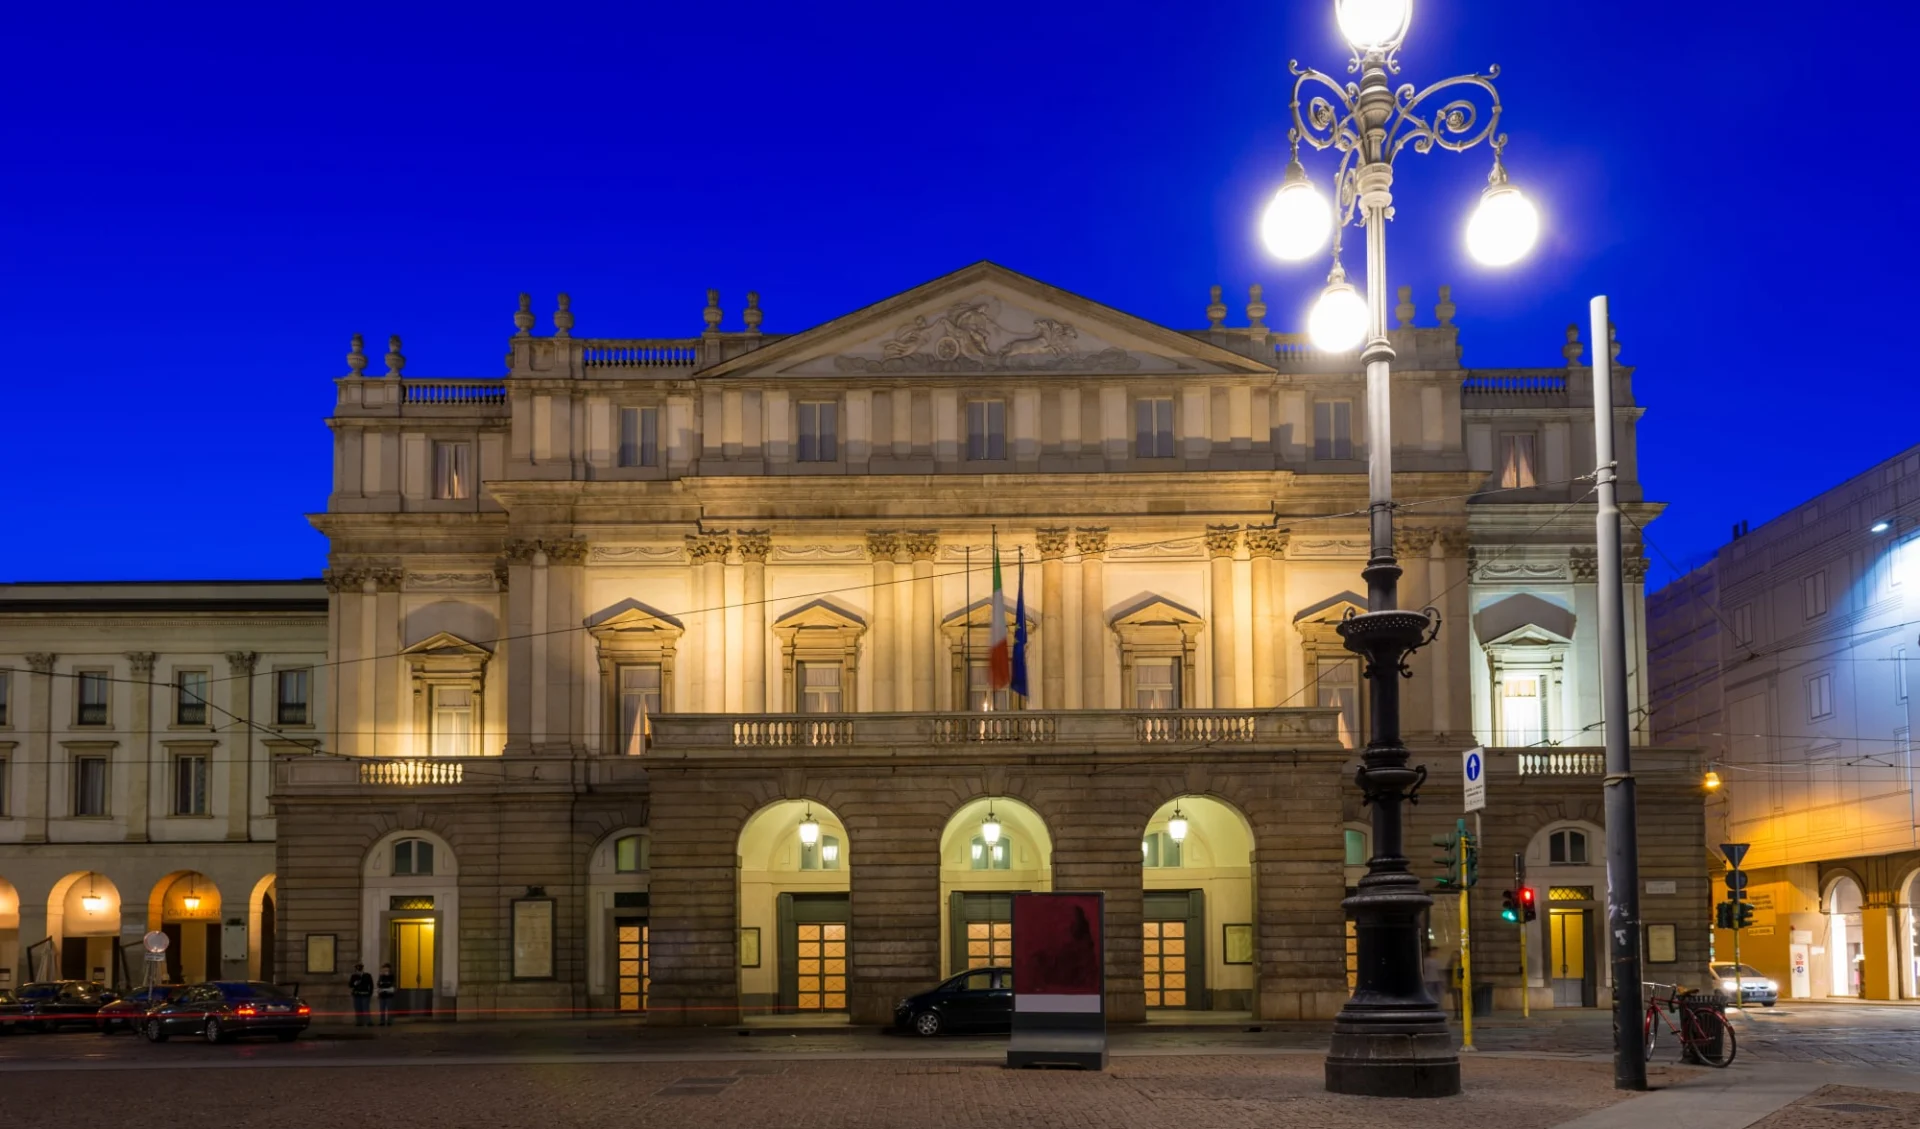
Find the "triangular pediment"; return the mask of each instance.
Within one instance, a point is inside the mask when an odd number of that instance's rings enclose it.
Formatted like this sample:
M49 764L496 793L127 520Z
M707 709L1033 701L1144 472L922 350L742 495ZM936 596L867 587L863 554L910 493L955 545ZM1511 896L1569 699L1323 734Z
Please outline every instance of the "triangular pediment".
M706 370L701 378L890 375L1031 375L1096 373L1113 375L1267 373L1274 370L1254 360L984 261Z
M599 639L624 633L648 635L664 635L677 639L683 632L683 626L672 617L630 599L591 622L589 632Z
M447 632L440 632L405 649L400 653L407 656L439 658L488 657L492 651Z
M1570 644L1570 639L1538 625L1529 623L1521 626L1498 637L1485 642L1484 647L1519 648L1531 647L1546 648L1564 648Z
M1114 617L1112 622L1115 627L1140 627L1162 625L1204 625L1204 619L1195 611L1163 597L1149 596L1135 603Z
M1296 624L1316 623L1321 624L1337 624L1352 615L1364 614L1367 610L1362 597L1350 592L1343 592L1304 609L1295 616Z
M824 600L815 600L783 615L774 622L773 628L776 633L815 630L862 631L865 627L864 620L854 613L837 607Z

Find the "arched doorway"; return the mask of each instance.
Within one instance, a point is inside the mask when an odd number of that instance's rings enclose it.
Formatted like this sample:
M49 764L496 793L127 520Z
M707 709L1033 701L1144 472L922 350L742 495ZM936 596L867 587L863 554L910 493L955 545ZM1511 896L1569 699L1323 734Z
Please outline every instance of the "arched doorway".
M161 878L151 889L146 917L147 930L163 932L169 939L164 967L167 982L193 984L222 978L223 972L222 894L216 884L202 872L178 871Z
M429 1016L448 1009L459 985L459 892L457 855L441 836L423 829L409 829L389 833L374 844L363 862L362 951L369 972L377 972L380 965L391 964L396 979L395 1012L402 1016Z
M600 839L588 858L590 925L587 936L589 1001L592 1008L636 1013L645 1011L651 987L651 945L649 913L650 836L646 828L630 827L617 830Z
M1861 912L1864 900L1860 886L1852 877L1840 876L1830 885L1823 907L1827 917L1827 952L1828 996L1857 997L1862 995L1864 967L1864 937Z
M248 973L250 977L269 982L277 982L277 909L275 894L277 889L275 875L267 874L255 883L249 898L248 941Z
M844 1015L848 1010L851 955L849 878L853 859L850 840L843 822L823 804L805 799L774 802L750 817L739 835L738 923L739 997L743 1015Z
M1256 985L1258 945L1252 875L1253 838L1249 823L1239 809L1209 796L1185 795L1163 804L1149 819L1142 838L1143 934L1143 982L1148 1012L1207 1010L1251 1013Z
M121 929L121 895L116 885L102 873L91 871L69 874L54 885L48 900L48 937L45 950L32 960L31 979L70 979L93 980L104 984L123 985L129 980L117 945Z
M1527 884L1536 891L1537 921L1527 925L1528 985L1545 988L1555 1008L1601 1007L1610 1002L1608 949L1604 924L1606 843L1604 829L1584 821L1563 821L1547 825L1531 839L1526 854Z
M1051 889L1052 844L1047 825L1039 813L1025 803L1004 796L976 799L960 807L947 822L940 839L941 961L944 976L976 967L1012 964L1011 895L1018 892L1043 892Z
M26 980L20 966L20 903L17 889L4 878L0 878L0 988L14 989Z

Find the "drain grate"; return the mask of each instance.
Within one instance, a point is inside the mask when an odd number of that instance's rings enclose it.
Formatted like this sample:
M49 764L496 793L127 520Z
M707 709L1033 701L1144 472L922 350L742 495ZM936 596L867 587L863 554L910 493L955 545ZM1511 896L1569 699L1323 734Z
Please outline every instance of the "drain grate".
M1876 1104L1853 1102L1820 1104L1816 1108L1851 1114L1862 1113L1889 1112L1893 1111L1894 1107Z

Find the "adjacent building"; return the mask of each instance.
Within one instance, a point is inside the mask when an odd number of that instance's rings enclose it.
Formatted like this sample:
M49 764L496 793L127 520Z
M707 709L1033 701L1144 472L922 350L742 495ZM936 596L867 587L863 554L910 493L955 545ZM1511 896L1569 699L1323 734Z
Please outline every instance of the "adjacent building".
M1920 803L1914 790L1910 682L1920 650L1920 560L1914 542L1920 510L1920 447L1887 460L1756 528L1741 526L1710 562L1662 589L1648 604L1655 738L1702 747L1721 783L1708 803L1710 842L1747 844L1755 925L1739 936L1740 956L1794 997L1920 998ZM1719 930L1716 953L1730 960L1736 938Z
M1364 601L1367 403L1357 362L1268 329L1258 287L1234 326L1216 288L1202 329L1177 332L984 262L794 335L767 333L754 295L733 327L711 291L698 335L659 339L580 337L564 295L545 332L523 297L504 377L414 378L395 338L379 375L357 337L336 391L333 491L314 523L330 541L310 732L270 735L274 971L323 1006L341 1001L352 964L394 963L407 1008L439 1016L646 1011L650 1022L698 1024L801 1011L871 1023L940 976L1008 958L1013 891L1104 890L1109 1016L1207 1008L1275 1018L1330 1017L1348 995L1351 938L1339 904L1370 854L1368 815L1350 781L1369 724L1366 685L1336 626ZM1590 373L1575 335L1551 369L1465 369L1448 296L1421 316L1403 289L1396 315L1393 429L1403 601L1435 610L1440 632L1412 661L1403 728L1430 777L1408 828L1412 844L1455 823L1462 751L1485 745L1491 780L1473 963L1504 1004L1596 1006L1609 1000L1593 537ZM1648 745L1638 732L1647 959L1691 970L1706 961L1708 892L1697 755ZM1518 929L1490 924L1515 860L1543 895L1522 972ZM1660 512L1638 489L1630 381L1612 406L1626 507L1643 526ZM1025 647L1027 694L995 689L987 653L999 629ZM1445 968L1459 942L1455 905L1443 898L1429 922L1434 965ZM1642 558L1630 547L1629 632L1643 655Z

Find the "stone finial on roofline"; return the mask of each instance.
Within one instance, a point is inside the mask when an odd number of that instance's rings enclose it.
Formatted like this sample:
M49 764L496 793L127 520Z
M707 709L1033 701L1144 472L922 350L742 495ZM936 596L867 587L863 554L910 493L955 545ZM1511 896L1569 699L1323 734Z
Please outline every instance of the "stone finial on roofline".
M557 298L557 309L554 315L555 336L559 338L568 338L574 323L574 316L570 309L570 295L562 291Z
M1396 328L1409 328L1413 327L1416 309L1411 299L1412 287L1403 285L1397 288L1397 304L1395 308Z
M1210 329L1217 329L1224 328L1224 320L1227 314L1227 308L1221 300L1222 286L1215 285L1210 288L1210 303L1206 310Z
M759 334L763 316L759 306L759 295L757 291L748 291L746 300L747 304L743 317L748 334Z
M362 334L356 333L351 336L350 351L347 357L347 361L349 368L348 378L362 378L367 361L364 351L364 342Z
M1435 309L1436 316L1441 327L1452 327L1457 308L1452 300L1450 285L1440 285L1439 290L1439 301Z
M401 376L406 360L401 351L401 339L399 335L391 335L389 339L389 349L385 358L387 366L386 376L397 378Z
M518 297L518 307L513 319L517 330L516 337L527 337L531 335L531 330L535 323L535 316L531 310L531 299L530 294L522 292Z
M1265 330L1264 319L1268 311L1267 305L1263 302L1263 288L1261 284L1256 283L1251 285L1249 292L1249 303L1246 309L1250 327L1256 330Z
M1608 342L1610 361L1617 362L1620 349L1620 344L1617 339L1616 325L1609 320L1608 327L1609 344Z
M1565 331L1566 343L1561 347L1568 368L1578 368L1585 349L1581 341L1578 323L1570 323Z
M710 288L707 292L707 305L703 311L703 317L705 324L704 334L714 335L719 333L723 314L719 304L719 290Z

